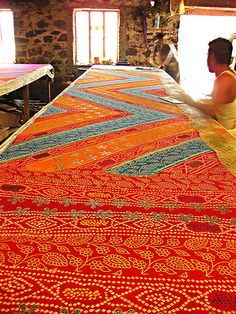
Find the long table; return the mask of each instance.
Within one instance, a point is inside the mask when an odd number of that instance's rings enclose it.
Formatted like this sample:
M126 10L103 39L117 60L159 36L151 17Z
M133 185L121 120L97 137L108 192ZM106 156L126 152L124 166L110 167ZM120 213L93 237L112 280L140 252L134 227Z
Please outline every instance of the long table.
M215 121L183 103L173 104L168 97L179 98L180 87L163 71L154 71L148 68L100 66L92 67L31 119L6 143L1 147L0 168L0 313L34 312L39 313L114 313L118 314L175 313L235 313L236 280L236 172L235 155L236 139Z
M16 90L22 88L23 92L24 106L24 121L26 121L30 118L29 107L29 84L39 79L44 76L48 76L50 79L54 79L54 74L53 67L49 64L0 64L0 96L7 94ZM49 98L51 101L50 90L50 86L49 89Z

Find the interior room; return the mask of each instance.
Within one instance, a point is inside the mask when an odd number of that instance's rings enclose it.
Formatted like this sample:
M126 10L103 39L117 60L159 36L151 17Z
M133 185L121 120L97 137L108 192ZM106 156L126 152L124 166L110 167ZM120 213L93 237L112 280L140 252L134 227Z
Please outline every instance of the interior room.
M197 314L236 313L236 50L236 0L41 0L0 0L0 313L21 314L35 313L64 314L104 313L119 314Z

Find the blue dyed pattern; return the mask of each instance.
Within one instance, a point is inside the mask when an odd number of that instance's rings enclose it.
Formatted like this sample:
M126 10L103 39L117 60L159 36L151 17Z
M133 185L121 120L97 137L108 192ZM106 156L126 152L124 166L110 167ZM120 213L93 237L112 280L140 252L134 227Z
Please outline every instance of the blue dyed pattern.
M74 129L58 133L50 134L47 136L30 140L22 143L11 145L4 153L0 155L0 162L11 160L32 155L32 151L36 154L55 147L64 145L104 134L128 128L129 127L141 125L147 123L169 119L176 116L160 112L159 112L146 108L124 103L124 102L112 100L77 90L68 90L67 94L81 97L84 99L92 101L113 108L122 110L128 112L133 115L115 120L108 121L83 127L83 128ZM52 106L52 112L50 108L46 115L51 112L51 115L54 110L57 112L56 107Z
M29 156L43 152L56 147L62 146L112 132L123 130L127 128L179 117L177 114L170 114L147 108L138 106L122 101L115 100L100 96L91 94L92 93L80 90L93 85L86 84L82 85L73 85L66 91L66 95L70 95L112 108L127 112L131 115L114 120L106 121L70 130L55 133L44 136L19 143L13 144L4 152L0 156L0 162L4 162L8 160L12 160ZM180 161L179 157L181 149L178 145L177 148L169 148L169 158L166 155L166 151L163 156L161 152L155 153L129 163L131 167L128 171L128 175L132 175L132 172L137 173L153 173L147 170L149 162L154 171L158 171L164 167L164 165L168 165L169 159ZM192 151L187 144L184 142L183 147L187 145L189 154L186 151L183 158L187 158L197 151L199 154L201 149L207 147L199 140L199 144L192 147ZM47 116L66 112L66 110L50 105L41 116ZM120 81L123 83L129 81L151 80L149 78L141 77L137 77L124 73L121 74L128 79ZM145 87L126 90L124 91L143 96L142 90L149 89L158 87ZM160 166L156 167L150 162L149 158L157 158L161 159ZM111 170L115 172L121 173L126 170L127 162L124 169L120 166ZM104 71L104 74L108 74L118 76L115 72ZM150 98L153 95L146 95ZM99 82L95 83L98 87ZM119 82L114 80L116 84Z
M44 112L39 116L41 117L48 116L56 114L58 114L62 113L67 112L67 110L51 105L49 106L48 106Z
M188 142L183 143L173 147L169 147L160 151L152 153L140 158L134 160L128 161L121 165L115 167L110 170L112 173L117 174L128 176L136 176L134 177L143 176L148 176L153 175L168 167L176 165L186 160L191 157L207 152L212 152L212 150L208 147L199 139L195 139Z

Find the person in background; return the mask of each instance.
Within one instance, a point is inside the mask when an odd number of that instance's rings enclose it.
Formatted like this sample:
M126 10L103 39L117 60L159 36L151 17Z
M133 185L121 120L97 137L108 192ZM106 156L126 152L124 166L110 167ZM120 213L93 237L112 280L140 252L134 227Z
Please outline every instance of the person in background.
M150 58L150 62L153 66L158 67L161 65L161 62L159 53L160 49L164 43L164 34L162 33L158 33L154 36L153 41L154 39L154 45L152 53Z
M173 43L169 42L165 39L165 34L163 33L158 33L154 38L155 43L151 57L150 63L154 66L158 68L163 69L175 80L179 83L180 81L179 66L178 62L177 51Z
M180 83L180 79L179 64L177 58L173 52L169 44L164 44L160 49L160 58L162 63L160 67L161 68L165 70L177 83Z
M211 100L210 104L200 103L193 100L190 96L185 93L182 94L183 100L186 103L190 105L198 108L207 114L213 117L226 129L234 136L236 136L236 71L230 68L231 59L233 47L231 41L227 39L219 37L209 42L207 62L208 68L210 73L215 73L215 80L214 85L211 96Z

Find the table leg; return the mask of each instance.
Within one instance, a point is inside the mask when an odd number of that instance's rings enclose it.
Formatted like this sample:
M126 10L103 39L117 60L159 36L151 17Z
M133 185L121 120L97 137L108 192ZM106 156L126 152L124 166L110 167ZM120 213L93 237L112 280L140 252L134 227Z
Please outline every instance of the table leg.
M30 116L29 105L29 86L27 85L23 87L23 94L24 106L23 119L25 123L28 119L29 121Z
M48 92L48 103L51 102L51 79L49 78L47 78Z

